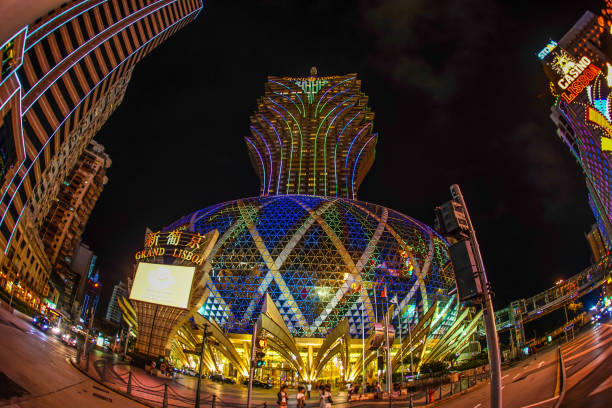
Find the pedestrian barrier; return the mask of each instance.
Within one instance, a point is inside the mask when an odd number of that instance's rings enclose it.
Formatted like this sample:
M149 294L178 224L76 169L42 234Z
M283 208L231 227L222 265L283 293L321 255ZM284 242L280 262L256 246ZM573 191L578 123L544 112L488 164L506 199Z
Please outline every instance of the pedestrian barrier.
M193 408L195 404L195 391L180 384L174 383L170 384L142 372L142 375L135 375L132 367L127 363L107 358L98 358L91 363L89 353L85 359L79 359L79 352L73 362L75 366L100 383L127 397L156 408L168 408L172 407ZM466 390L489 377L488 372L480 373L459 377L457 381L452 381L450 377L429 379L412 382L411 387L404 387L392 394L392 399L396 401L409 401L411 408L416 400L419 404L433 402L435 398L440 400ZM200 407L223 408L247 408L246 404L223 399L216 395L201 392ZM364 407L367 399L373 399L373 393L351 395L350 401L334 403L334 407ZM253 404L251 408L268 408L268 402ZM388 399L388 395L382 395L382 399ZM318 406L313 402L306 406ZM276 405L271 403L271 407Z

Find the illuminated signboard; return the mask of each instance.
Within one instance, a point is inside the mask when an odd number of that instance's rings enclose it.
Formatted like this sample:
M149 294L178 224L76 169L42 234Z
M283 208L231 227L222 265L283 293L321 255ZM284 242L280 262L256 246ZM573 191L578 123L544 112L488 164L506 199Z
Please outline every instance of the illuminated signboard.
M200 253L200 249L205 246L205 235L189 233L179 228L168 232L151 232L145 235L145 249L138 251L134 257L136 261L142 261L151 258L166 256L176 258L198 266L203 264L204 260Z
M557 45L556 41L550 40L548 44L538 53L538 56L540 60L544 59Z
M178 266L174 265L154 264L141 262L138 266L129 299L184 309L186 310L190 294L192 283L195 271L195 267Z

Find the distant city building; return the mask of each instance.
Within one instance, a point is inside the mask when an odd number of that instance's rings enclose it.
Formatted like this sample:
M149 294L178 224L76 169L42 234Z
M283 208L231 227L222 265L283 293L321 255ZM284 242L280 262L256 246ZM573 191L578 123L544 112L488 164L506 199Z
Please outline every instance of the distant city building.
M591 229L585 236L590 247L593 258L593 263L596 263L603 258L610 252L606 248L604 239L597 225L598 224L593 224Z
M78 245L90 215L107 181L106 170L111 164L110 158L104 151L104 147L93 140L83 153L68 177L64 181L55 201L41 226L40 234L55 273L59 274L65 280L73 281L74 277L70 267L73 262L73 255ZM65 295L62 299L63 306L67 307L66 301L74 301L77 294L70 283L65 289Z
M612 83L612 36L610 32L612 23L610 1L599 15L587 11L571 30L557 42L551 40L537 55L543 62L544 69L551 82L550 87L556 101L551 109L551 118L557 127L557 134L568 147L580 166L584 174L589 197L589 202L606 246L612 248L612 118L611 113L612 94L610 90Z
M38 229L54 204L64 181L99 129L122 101L135 64L172 35L197 17L203 6L202 0L154 0L143 2L124 0L95 1L91 0L53 0L42 2L0 2L0 264L7 283L12 260L9 254L17 254L17 250L11 252L18 230L17 225L27 217L26 210L34 227Z
M128 289L127 285L123 280L120 283L114 286L112 295L109 303L107 308L106 319L119 324L121 320L122 313L118 302L121 297L128 298Z

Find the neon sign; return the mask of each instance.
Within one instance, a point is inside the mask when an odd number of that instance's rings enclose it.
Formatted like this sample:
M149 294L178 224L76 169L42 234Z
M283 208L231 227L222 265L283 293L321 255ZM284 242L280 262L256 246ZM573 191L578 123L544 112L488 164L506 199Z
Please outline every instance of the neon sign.
M549 42L538 54L539 59L542 60L557 46L557 43L555 41L551 40Z
M601 71L599 68L592 64L589 64L581 73L577 78L570 83L564 88L562 88L566 90L560 95L567 103L571 103L590 83Z
M139 251L135 253L134 257L136 261L142 261L151 258L165 256L169 256L189 262L196 265L202 265L205 259L198 253L201 246L204 245L205 236L198 233L194 234L185 231L185 225L168 232L151 232L146 234L144 244L145 249Z
M561 89L567 89L585 70L585 69L591 65L591 62L589 58L584 55L579 62L575 63L569 64L565 67L564 72L565 75L558 81L558 84Z

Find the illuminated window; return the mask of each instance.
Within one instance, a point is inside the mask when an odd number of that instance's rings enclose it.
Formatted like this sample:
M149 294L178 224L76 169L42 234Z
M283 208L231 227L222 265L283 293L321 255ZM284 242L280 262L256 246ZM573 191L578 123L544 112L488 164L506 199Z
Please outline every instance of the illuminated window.
M0 79L6 78L11 71L16 62L15 57L14 44L14 40L10 40L0 51L2 59Z

